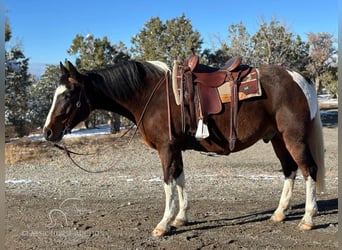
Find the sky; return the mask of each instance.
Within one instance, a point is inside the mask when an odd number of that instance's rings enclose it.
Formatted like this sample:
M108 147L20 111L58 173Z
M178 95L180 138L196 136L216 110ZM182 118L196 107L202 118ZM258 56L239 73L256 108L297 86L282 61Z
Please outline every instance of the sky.
M170 1L150 0L84 0L80 1L60 0L49 1L45 0L5 0L4 3L6 11L5 15L8 19L12 30L12 43L20 42L26 57L30 58L30 72L42 73L42 64L56 64L67 59L74 62L76 57L68 55L67 50L71 46L73 38L78 34L85 35L92 34L99 39L106 35L113 45L121 41L129 48L131 44L130 39L140 32L146 23L153 17L159 17L163 22L173 18L179 17L184 13L186 18L190 19L193 29L199 32L204 40L203 48L212 48L218 37L227 39L229 25L242 21L248 32L252 35L257 31L263 19L267 22L276 17L281 23L285 23L292 33L300 35L305 41L307 33L329 32L338 38L338 0L319 1L315 0L257 0L247 1L215 0L211 1L197 0L174 0Z

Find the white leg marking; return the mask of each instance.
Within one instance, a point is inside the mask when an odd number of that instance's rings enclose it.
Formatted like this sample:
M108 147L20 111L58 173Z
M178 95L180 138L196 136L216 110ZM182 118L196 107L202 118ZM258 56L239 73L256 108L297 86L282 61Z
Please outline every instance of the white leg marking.
M66 86L62 85L58 87L55 92L52 104L46 120L44 127L47 127L51 121L51 116L56 104L57 98L60 94L64 93L67 89Z
M162 236L166 234L166 233L170 231L170 224L172 219L173 219L175 212L175 202L174 200L176 183L173 179L169 184L164 183L165 196L166 200L165 201L165 208L164 215L162 219L154 230L152 234L154 236Z
M179 211L175 219L172 224L172 226L179 227L179 226L186 225L188 221L187 210L188 212L189 206L187 196L187 194L185 190L185 179L184 172L182 172L182 173L176 180L177 187L179 200Z
M300 224L299 225L300 229L305 230L309 230L313 228L313 216L317 214L318 209L316 199L316 182L309 176L306 181L306 196L305 213L303 218Z
M290 176L285 178L284 184L281 196L278 207L273 214L271 218L271 220L279 222L284 220L286 216L285 215L285 211L288 209L290 202L292 196L294 183L296 174L296 171L293 171Z

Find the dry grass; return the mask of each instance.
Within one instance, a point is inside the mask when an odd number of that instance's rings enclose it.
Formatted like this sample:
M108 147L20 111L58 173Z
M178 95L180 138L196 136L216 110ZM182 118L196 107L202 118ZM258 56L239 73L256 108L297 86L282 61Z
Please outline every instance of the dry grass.
M36 158L40 155L47 155L48 151L48 144L41 141L32 141L28 139L21 139L19 140L14 142L8 143L5 144L5 164L9 165L24 161L30 161Z
M63 153L59 148L54 147L54 143L49 142L41 140L31 140L27 138L22 138L16 141L10 142L5 144L5 165L13 165L17 163L24 162L33 163L37 162L41 162L45 160L50 160L58 155L62 155ZM68 149L74 151L82 153L92 153L97 151L106 147L115 146L126 143L131 138L132 132L128 133L128 134L121 138L120 137L123 132L119 134L111 135L103 135L91 136L79 137L64 139L62 144L67 145ZM141 138L138 132L134 139Z

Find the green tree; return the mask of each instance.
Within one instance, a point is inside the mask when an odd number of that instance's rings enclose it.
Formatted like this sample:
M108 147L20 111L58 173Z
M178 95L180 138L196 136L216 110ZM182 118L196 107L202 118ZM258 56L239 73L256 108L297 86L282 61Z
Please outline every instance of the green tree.
M29 131L28 130L28 123L29 125L28 116L29 109L28 102L28 89L32 82L32 78L28 72L28 67L29 59L25 57L25 56L21 48L18 45L11 48L10 51L6 51L5 56L6 63L5 68L6 73L5 82L5 124L14 126L16 133L20 136L26 135Z
M228 29L228 45L227 43L229 57L238 56L238 55L243 56L244 60L244 63L248 64L252 64L253 62L254 56L252 55L253 51L252 47L250 34L248 32L246 28L241 21L239 24L231 24Z
M330 67L321 75L322 86L328 90L332 97L336 98L337 96L338 98L338 67L335 65Z
M201 62L204 64L210 65L214 67L219 67L221 66L230 58L228 50L230 50L229 49L226 44L221 44L221 48L218 49L214 51L212 51L209 49L204 49L202 53L201 54Z
M103 38L95 38L91 33L85 36L78 34L73 40L71 45L67 52L71 55L76 56L76 62L77 66L84 70L88 70L100 67L107 65L114 64L129 59L128 50L121 41L118 45L113 45L105 35Z
M285 66L296 70L302 72L306 71L306 65L308 61L308 44L301 40L300 36L294 36L286 27L281 25L277 19L273 19L270 24L262 22L258 31L252 36L248 32L246 28L242 22L236 24L234 23L229 26L227 40L225 41L221 39L219 40L220 48L212 52L208 49L204 50L203 54L208 62L213 62L216 66L221 65L229 58L239 55L243 57L243 63L255 66L259 66L261 64L276 64Z
M270 64L285 65L289 60L288 56L289 52L292 48L292 41L293 33L289 32L286 26L281 24L277 19L273 19L268 25L264 20L261 24L258 31L253 35L252 40L254 47L254 55L258 60L260 64Z
M308 75L306 68L307 65L309 60L308 53L309 55L309 45L308 43L303 41L299 35L297 35L295 39L292 39L291 43L288 45L290 45L290 49L288 51L287 57L287 61L284 65L305 75Z
M230 58L236 56L243 56L243 63L253 65L255 57L253 55L253 47L252 47L250 35L247 30L242 21L238 24L232 23L228 28L228 35L226 40L219 39L219 49L215 50L212 53L209 49L204 50L205 59L207 57L209 62L216 66L220 66L226 62Z
M139 60L158 60L162 59L165 54L164 47L159 44L163 42L163 35L165 31L165 27L159 17L152 17L149 22L145 23L144 28L140 32L140 33L132 37L131 40L133 46L130 51L133 53L133 57Z
M201 50L201 46L203 42L199 32L194 30L191 24L191 22L183 13L180 17L174 18L163 23L159 17L151 18L149 22L147 22L141 31L131 39L132 45L131 51L136 59L143 60L159 60L164 62L171 66L174 60L185 60L189 55L192 47L197 53Z

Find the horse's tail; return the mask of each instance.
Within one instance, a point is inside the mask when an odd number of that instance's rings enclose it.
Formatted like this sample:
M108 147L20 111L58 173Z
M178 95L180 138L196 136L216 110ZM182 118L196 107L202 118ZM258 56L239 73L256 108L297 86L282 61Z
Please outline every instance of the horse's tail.
M317 192L319 193L324 192L325 188L325 173L324 152L323 137L322 124L320 116L320 113L319 108L313 121L312 120L313 124L309 137L309 147L314 160L317 166L317 171L316 182Z

